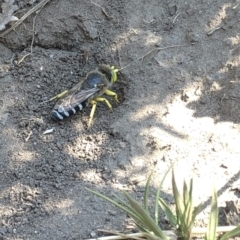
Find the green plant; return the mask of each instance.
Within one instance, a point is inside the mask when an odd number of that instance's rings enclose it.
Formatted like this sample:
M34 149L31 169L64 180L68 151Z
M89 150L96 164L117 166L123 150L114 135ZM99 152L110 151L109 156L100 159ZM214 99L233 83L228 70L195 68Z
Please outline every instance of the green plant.
M164 198L159 198L158 202L171 224L176 228L176 235L181 236L184 240L188 240L191 239L193 226L197 215L200 212L201 204L195 207L193 205L193 199L192 194L193 182L192 178L190 181L189 188L188 188L186 183L184 180L183 191L183 195L181 196L177 187L175 179L174 171L172 171L172 182L173 194L175 202L176 207L175 209L176 215L174 214L166 203L163 199Z
M166 176L170 169L170 167L167 172L165 174L161 182L160 183L155 199L155 203L154 218L151 217L149 211L148 206L149 190L149 186L152 173L149 177L146 184L144 194L144 207L143 207L127 193L123 192L124 195L128 202L128 203L116 196L115 195L116 200L113 200L97 192L87 189L87 190L96 195L106 200L124 211L131 216L134 220L136 224L139 229L147 239L152 240L161 240L159 239L167 240L168 238L163 232L160 226L158 226L158 201L160 190L162 186L162 184Z
M174 213L160 195L163 182L171 167L170 167L164 176L160 183L155 196L154 219L150 216L148 203L149 193L149 187L152 173L148 179L145 187L144 196L144 207L143 207L127 193L123 192L124 197L127 199L127 202L115 195L116 201L99 193L88 189L87 190L96 195L106 200L124 211L133 218L138 228L142 233L143 237L149 240L168 240L167 236L158 224L158 211L159 205L170 222L175 229L175 233L184 240L188 240L192 238L193 227L196 217L200 211L201 205L193 206L193 198L192 194L193 186L193 180L191 179L188 187L185 180L183 186L183 193L181 196L177 187L174 172L172 170L172 186L175 203L175 211ZM217 194L213 188L211 207L211 211L208 226L205 237L205 240L215 240L217 236L218 215ZM239 234L240 234L240 225L223 235L219 240L226 240Z
M100 197L106 200L124 211L131 216L134 220L140 231L144 232L147 239L152 240L158 240L162 239L166 240L168 239L159 226L155 223L154 219L152 219L148 212L135 200L128 194L125 191L124 194L125 198L127 199L130 205L129 205L124 201L116 196L115 197L118 201L113 200L101 194L96 192L89 189L87 189L87 190Z
M213 190L212 196L211 207L211 211L210 213L208 226L206 235L205 236L205 240L215 240L217 235L217 231L218 219L218 209L217 194L215 188ZM237 227L230 231L226 233L221 236L220 240L226 240L240 234L240 225L237 226Z

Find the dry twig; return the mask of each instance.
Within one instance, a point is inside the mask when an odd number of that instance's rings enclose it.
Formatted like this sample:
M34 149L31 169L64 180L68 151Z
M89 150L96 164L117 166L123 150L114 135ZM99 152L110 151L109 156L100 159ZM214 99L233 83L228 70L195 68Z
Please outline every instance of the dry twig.
M105 17L111 18L110 14L109 16L106 10L102 7L96 3L91 0L90 1L91 3L97 6L102 9L103 13L107 16Z
M179 12L174 18L172 23L173 25L180 14L182 12Z
M42 9L44 5L43 5L40 10L37 11L35 17L33 19L33 27L32 32L33 32L31 44L30 51L31 52L27 54L22 57L17 63L18 65L28 56L32 54L33 50L33 46L35 35L35 30L36 18Z
M8 29L1 34L0 33L0 38L4 37L7 34L13 30L18 26L30 15L34 12L35 12L39 9L46 5L50 0L44 0L39 3L29 11L18 21L14 24L13 25L13 26Z
M29 142L28 141L31 136L33 132L31 130L26 138L25 137L25 142Z
M208 32L207 35L210 36L211 35L216 31L223 28L223 25L221 25L217 27Z
M163 48L158 47L160 48L155 48L151 50L141 57L135 60L134 60L122 68L118 70L120 71L128 67L133 63L137 61L142 60L147 56L153 52L156 51L164 50L166 49L180 47L185 46L183 45L171 45L173 46L161 47Z

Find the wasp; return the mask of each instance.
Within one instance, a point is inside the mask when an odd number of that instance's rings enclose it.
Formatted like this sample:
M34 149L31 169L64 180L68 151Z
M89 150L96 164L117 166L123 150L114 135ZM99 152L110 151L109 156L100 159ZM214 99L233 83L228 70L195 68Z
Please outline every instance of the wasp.
M88 73L84 79L83 79L71 89L63 92L50 99L50 100L59 99L56 103L53 109L52 114L52 118L57 121L63 120L83 109L90 104L92 107L88 123L88 128L91 126L98 102L104 102L112 112L112 106L108 100L101 95L105 94L111 96L118 102L118 97L116 93L110 90L112 84L116 82L118 69L105 64L100 64L97 69L92 71Z

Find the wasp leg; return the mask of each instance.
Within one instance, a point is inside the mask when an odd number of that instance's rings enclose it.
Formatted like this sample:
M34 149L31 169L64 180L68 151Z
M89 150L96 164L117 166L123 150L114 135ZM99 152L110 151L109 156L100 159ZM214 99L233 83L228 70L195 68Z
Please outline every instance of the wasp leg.
M113 96L116 102L119 102L118 97L116 93L108 89L106 89L105 92L105 94L109 96Z
M97 103L95 100L91 100L90 103L92 106L92 107L89 120L88 123L88 130L91 126L92 122L96 109Z
M67 94L68 92L68 90L66 90L61 93L53 97L48 101L50 101L61 98Z
M96 110L97 102L105 102L108 107L109 107L110 111L112 111L112 106L108 100L104 98L100 97L98 97L94 98L94 99L90 101L90 103L92 106L92 107L89 120L88 125L88 130L91 127L92 121Z
M109 108L112 113L112 106L109 101L105 98L101 97L97 97L93 99L97 102L105 102L106 104Z

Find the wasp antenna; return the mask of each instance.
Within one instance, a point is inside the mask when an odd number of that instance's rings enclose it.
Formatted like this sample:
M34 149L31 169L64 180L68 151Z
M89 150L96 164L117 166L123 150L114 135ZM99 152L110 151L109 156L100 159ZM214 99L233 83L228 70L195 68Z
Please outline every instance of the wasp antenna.
M44 101L43 101L39 103L40 105L46 103L51 102L51 99L49 99Z

